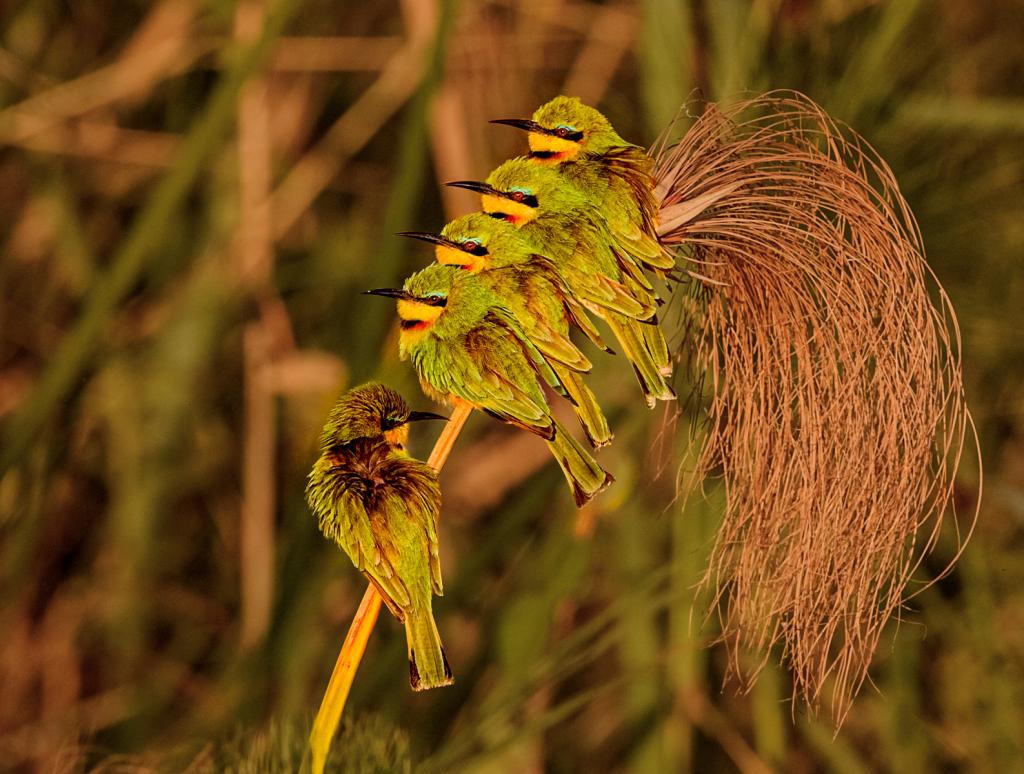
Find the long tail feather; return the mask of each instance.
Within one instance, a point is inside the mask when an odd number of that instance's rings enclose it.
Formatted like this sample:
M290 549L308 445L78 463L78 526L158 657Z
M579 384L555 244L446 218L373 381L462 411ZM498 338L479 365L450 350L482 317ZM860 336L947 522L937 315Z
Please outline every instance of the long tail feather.
M611 443L613 436L606 419L594 393L584 383L582 375L559 363L552 362L552 366L563 385L573 400L575 413L592 446L600 448Z
M640 383L649 407L653 407L658 400L666 401L675 399L675 393L666 381L661 366L652 354L647 339L648 335L661 336L660 329L657 324L650 324L610 313L604 317L622 349L623 355L630 361ZM667 345L664 352L665 362L668 362Z
M572 491L577 506L581 507L587 502L610 485L614 480L561 424L555 419L554 424L555 436L547 442L549 447L563 471Z
M671 377L673 373L672 358L664 335L656 316L642 328L644 345L653 363L663 377Z
M407 611L405 621L411 687L417 691L449 685L453 683L453 675L447 660L431 610L428 606Z

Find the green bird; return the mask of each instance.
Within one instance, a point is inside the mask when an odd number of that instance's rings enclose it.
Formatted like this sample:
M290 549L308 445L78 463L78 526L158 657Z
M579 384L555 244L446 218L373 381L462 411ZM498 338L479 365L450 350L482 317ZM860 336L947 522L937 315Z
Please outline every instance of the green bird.
M481 193L484 212L517 226L534 249L550 258L575 296L585 307L606 321L633 366L649 406L653 406L657 400L674 400L676 395L665 379L672 374L671 356L656 317L657 296L640 268L615 250L600 213L582 190L570 184L554 169L533 163L523 156L506 162L491 173L486 182L460 181L447 184Z
M377 590L394 616L405 625L411 686L416 691L452 684L453 678L432 613L432 594L443 595L437 527L442 497L434 469L405 453L410 421L447 418L430 412L412 411L398 393L383 384L371 383L350 390L333 406L320 440L321 453L309 476L306 497L324 535L336 542Z
M440 402L451 404L462 402L543 438L563 471L578 506L582 506L614 480L551 413L538 377L566 398L567 391L539 350L534 346L514 315L477 275L450 265L434 264L408 278L402 289L377 289L366 292L396 298L401 325L399 344L401 357L412 361L425 392Z
M675 268L675 260L660 244L657 235L658 205L653 174L654 160L642 147L628 142L621 137L603 114L574 97L558 96L537 109L531 119L498 119L491 122L511 126L527 131L530 150L528 157L533 162L554 167L570 182L587 193L605 218L619 248L663 276Z
M613 436L595 395L584 383L582 375L592 369L591 363L570 338L571 327L578 327L603 347L603 342L584 311L573 299L554 266L548 259L535 253L513 225L481 213L474 213L457 218L446 225L439 235L422 232L404 232L400 235L419 239L434 244L438 263L453 265L478 274L481 282L504 302L514 315L531 343L542 353L573 402L576 414L592 446L599 448L610 443Z

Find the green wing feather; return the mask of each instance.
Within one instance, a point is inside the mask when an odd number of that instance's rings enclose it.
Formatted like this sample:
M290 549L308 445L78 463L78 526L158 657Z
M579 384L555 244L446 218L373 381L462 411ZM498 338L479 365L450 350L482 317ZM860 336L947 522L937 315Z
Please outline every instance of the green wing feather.
M435 471L424 463L400 452L393 452L389 461L381 473L389 482L386 511L397 519L404 519L393 532L405 531L407 535L403 542L410 544L418 543L422 551L417 552L401 551L394 565L402 575L418 576L422 574L421 557L426 556L430 582L433 592L439 596L443 594L443 587L439 555L438 521L441 507L441 494Z
M325 452L314 466L307 491L308 502L317 516L321 531L344 550L358 570L373 583L396 618L404 620L406 611L419 605L424 597L429 597L429 587L440 595L442 587L438 550L437 522L440 509L440 492L434 472L423 463L393 450L381 439L361 439L345 447Z
M529 360L535 372L554 390L571 401L568 393L556 374L542 354L525 333L513 314L506 307L492 307L484 319L483 328L503 328L508 336L518 344L522 352Z
M462 335L413 352L413 361L422 381L441 394L454 395L499 418L547 438L553 431L546 401L536 378L535 364L526 353L531 348L542 363L544 359L528 341L512 315L498 307L493 307L479 323Z
M542 278L561 309L566 325L566 333L561 336L583 360L574 362L563 357L556 358L580 373L589 372L592 367L591 363L568 337L568 330L575 326L597 346L606 351L611 351L576 297L568 290L564 278L552 260L539 254L532 254L528 262L529 268L536 276ZM565 355L571 353L566 346Z
M373 583L392 612L400 620L404 620L404 611L412 604L409 589L397 571L394 562L394 550L388 539L379 539L375 532L374 518L367 511L363 499L355 489L348 489L327 506L330 510L326 521L334 528L324 529L325 518L321 517L322 531L334 540L348 555L357 569Z
M504 301L528 339L549 361L561 363L581 373L589 372L593 365L568 336L572 319L567 311L563 282L552 264L539 256L532 256L528 261L483 271L477 276Z

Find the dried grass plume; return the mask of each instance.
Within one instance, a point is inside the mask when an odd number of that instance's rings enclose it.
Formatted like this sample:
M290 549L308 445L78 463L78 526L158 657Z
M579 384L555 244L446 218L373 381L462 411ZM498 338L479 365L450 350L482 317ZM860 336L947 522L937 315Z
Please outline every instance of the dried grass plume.
M799 93L775 92L723 109L710 105L676 146L656 148L661 237L667 246L679 248L691 276L695 318L688 356L706 381L709 427L700 459L700 473L721 475L726 487L726 511L703 582L713 590L734 675L749 684L760 668L742 663L741 652L748 648L764 658L777 642L794 677L794 693L815 706L830 681L832 717L840 724L864 680L881 631L903 600L910 576L935 542L971 421L963 396L959 332L953 308L925 261L918 228L890 170L866 142Z

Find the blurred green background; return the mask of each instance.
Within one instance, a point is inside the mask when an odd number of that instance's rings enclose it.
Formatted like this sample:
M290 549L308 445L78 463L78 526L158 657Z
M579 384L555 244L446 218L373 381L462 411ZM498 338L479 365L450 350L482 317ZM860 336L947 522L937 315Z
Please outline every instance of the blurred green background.
M695 590L722 502L713 482L684 506L672 500L694 418L643 410L629 371L607 358L598 362L593 382L614 423L617 443L600 457L619 482L590 509L577 514L543 443L482 416L474 416L443 474L445 595L435 606L457 683L423 695L408 691L402 628L384 614L355 681L335 770L546 771L1008 771L1024 767L1024 390L1024 7L1019 0L762 0L479 0L166 2L15 0L0 5L0 607L0 769L52 771L272 770L300 747L365 584L344 556L321 538L302 498L320 424L338 391L371 377L384 378L425 409L408 364L398 363L392 306L359 291L393 284L431 259L428 250L392 236L398 230L432 230L476 205L474 194L439 186L444 180L477 178L523 147L523 136L486 120L524 115L556 93L575 94L605 110L624 137L648 145L694 94L717 100L779 87L801 89L866 137L891 164L920 222L931 264L960 314L966 382L986 465L985 498L973 538L954 573L914 598L882 642L867 686L841 731L789 701L789 676L771 665L749 693L722 684L724 653ZM978 494L978 466L968 453L958 484L959 513L919 575L924 582L949 562ZM436 429L420 428L412 444L425 457Z

